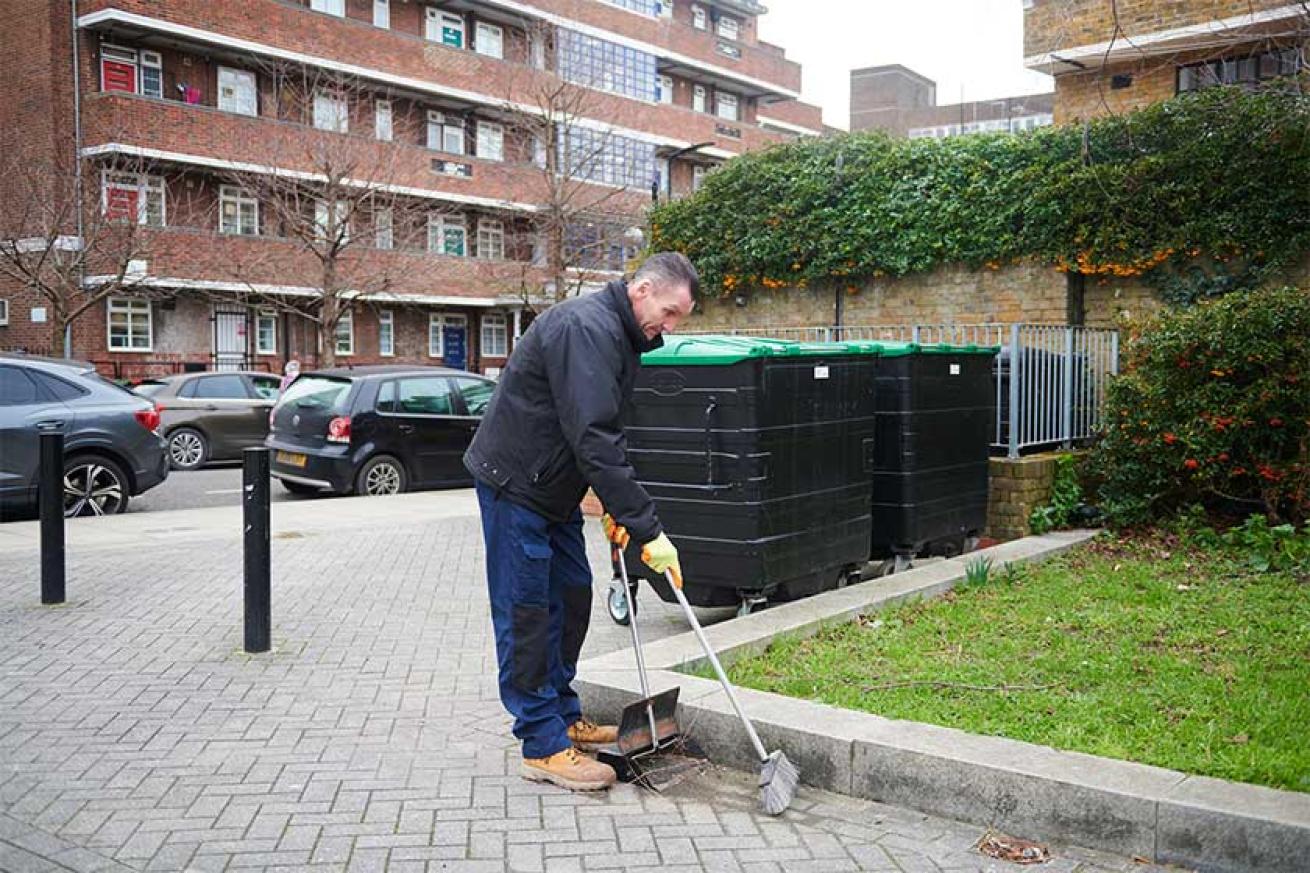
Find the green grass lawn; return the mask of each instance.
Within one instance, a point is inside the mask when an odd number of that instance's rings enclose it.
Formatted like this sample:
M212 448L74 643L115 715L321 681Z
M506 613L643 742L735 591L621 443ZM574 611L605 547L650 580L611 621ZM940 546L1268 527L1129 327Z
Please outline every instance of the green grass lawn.
M925 722L1228 779L1310 792L1310 580L1290 574L1255 574L1217 552L1182 547L1169 536L1118 543L1102 540L1050 563L1008 572L994 567L987 582L962 587L940 599L879 612L807 640L779 639L764 656L735 664L729 672L734 683L895 718Z

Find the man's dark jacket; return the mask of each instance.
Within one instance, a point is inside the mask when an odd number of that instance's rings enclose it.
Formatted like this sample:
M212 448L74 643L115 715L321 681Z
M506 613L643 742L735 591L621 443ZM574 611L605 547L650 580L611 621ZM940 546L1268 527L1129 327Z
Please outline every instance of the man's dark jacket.
M614 281L595 294L556 304L536 319L517 344L463 461L472 475L508 499L559 523L568 519L591 485L610 514L641 544L655 538L661 531L651 498L637 480L628 460L622 415L631 398L641 353L662 346L661 338L647 339L637 323L624 281Z

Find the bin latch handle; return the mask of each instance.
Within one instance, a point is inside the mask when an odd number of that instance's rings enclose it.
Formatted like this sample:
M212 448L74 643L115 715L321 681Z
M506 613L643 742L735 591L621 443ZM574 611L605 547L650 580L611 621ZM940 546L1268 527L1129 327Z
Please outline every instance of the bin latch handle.
M712 435L712 416L717 407L717 399L712 395L704 412L705 423L706 481L706 485L714 485L714 469Z

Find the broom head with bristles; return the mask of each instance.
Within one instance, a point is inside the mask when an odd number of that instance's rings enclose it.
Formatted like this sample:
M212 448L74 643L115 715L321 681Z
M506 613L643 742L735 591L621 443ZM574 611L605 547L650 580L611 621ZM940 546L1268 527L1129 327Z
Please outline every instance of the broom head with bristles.
M799 772L796 766L791 763L781 750L772 753L764 760L759 778L761 808L767 815L776 816L786 810L792 801L799 782Z

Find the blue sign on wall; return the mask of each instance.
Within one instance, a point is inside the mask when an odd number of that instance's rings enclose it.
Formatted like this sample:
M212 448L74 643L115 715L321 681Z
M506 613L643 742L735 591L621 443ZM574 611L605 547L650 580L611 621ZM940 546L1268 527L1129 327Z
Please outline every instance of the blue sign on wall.
M443 328L443 362L446 367L462 370L467 369L466 338L466 328L447 326Z

